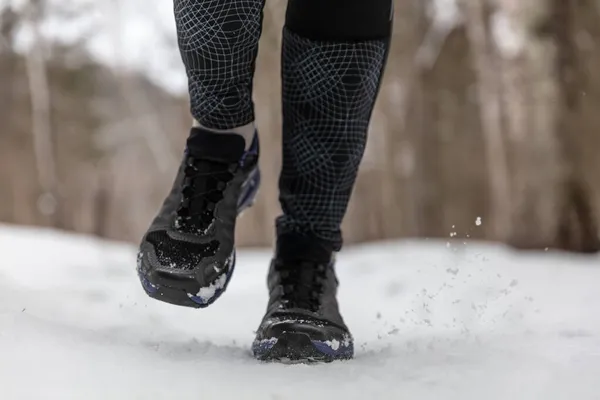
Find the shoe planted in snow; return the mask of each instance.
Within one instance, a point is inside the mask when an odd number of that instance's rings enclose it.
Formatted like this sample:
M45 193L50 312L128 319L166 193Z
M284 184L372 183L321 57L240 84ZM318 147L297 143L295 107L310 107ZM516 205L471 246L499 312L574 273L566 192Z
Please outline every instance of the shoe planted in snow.
M301 362L342 360L352 358L354 349L352 337L340 314L336 297L338 284L334 268L335 263L333 253L320 249L315 252L305 245L293 243L289 245L285 242L306 240L290 236L279 240L277 253L271 264L268 276L268 286L270 297L266 313L258 329L252 348L256 359L267 361L297 361Z

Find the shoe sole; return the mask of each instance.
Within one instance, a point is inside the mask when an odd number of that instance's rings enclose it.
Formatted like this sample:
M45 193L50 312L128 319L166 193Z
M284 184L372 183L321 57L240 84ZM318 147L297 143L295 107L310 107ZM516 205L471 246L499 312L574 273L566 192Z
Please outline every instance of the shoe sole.
M144 272L142 254L138 255L138 276L144 290L148 296L154 299L175 305L193 308L205 308L209 306L217 300L227 288L235 269L235 250L230 258L231 262L227 269L228 272L218 277L215 281L224 280L223 284L220 288L216 288L211 296L207 298L198 296L201 288L196 279L191 275L177 275L164 271L157 271L151 268L148 272Z
M198 295L202 288L197 280L193 271L186 274L179 271L170 272L162 270L158 271L145 261L142 253L138 253L137 266L138 276L144 290L149 297L164 302L175 305L192 308L206 308L212 304L225 292L233 274L236 262L235 247L225 266L226 273L217 277L214 281L221 283L213 289L205 288L214 291L211 296L203 297ZM238 217L247 209L253 205L258 192L261 178L260 172L257 167L251 174L245 184L246 188L238 203Z
M352 359L354 355L353 344L348 342L345 346L339 343L334 347L331 343L315 340L311 340L310 336L304 333L290 332L285 332L278 338L274 338L269 340L255 341L252 347L254 357L260 361L271 362L294 363L312 363L340 361Z

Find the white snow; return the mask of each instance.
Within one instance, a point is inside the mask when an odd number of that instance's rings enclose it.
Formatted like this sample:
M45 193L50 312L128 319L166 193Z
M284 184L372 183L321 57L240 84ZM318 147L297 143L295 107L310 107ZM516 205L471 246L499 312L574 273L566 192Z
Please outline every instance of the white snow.
M346 249L338 258L341 308L356 340L356 357L354 361L325 365L294 365L262 364L252 359L249 346L266 305L265 275L270 252L240 250L234 277L225 295L206 310L185 309L151 300L143 293L135 274L135 248L125 245L45 230L0 226L0 383L2 399L263 399L445 399L465 400L560 399L592 400L600 398L600 258L551 253L519 254L494 245L454 243L447 249L444 241L389 242Z
M336 350L338 350L341 344L339 341L334 339L335 340L329 341L325 341L324 343L328 345L331 349Z
M227 275L228 274L224 273L217 278L210 286L201 288L196 295L204 301L208 301L213 298L218 290L222 289L225 285L227 281Z

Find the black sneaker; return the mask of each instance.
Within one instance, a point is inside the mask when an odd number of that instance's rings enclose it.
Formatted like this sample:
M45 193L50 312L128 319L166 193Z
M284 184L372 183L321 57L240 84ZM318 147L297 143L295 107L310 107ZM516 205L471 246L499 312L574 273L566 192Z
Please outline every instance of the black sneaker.
M241 135L233 134L211 133L198 128L192 128L183 159L171 191L142 241L138 255L137 270L143 288L150 297L176 305L198 308L208 307L224 292L231 278L235 263L234 239L236 218L242 211L253 203L260 181L260 175L258 167L259 146L256 134L249 151L245 151L245 140Z
M275 258L272 260L268 276L268 286L270 297L266 313L259 327L252 347L254 355L257 359L265 361L290 361L294 362L329 361L348 359L353 358L353 339L339 312L336 296L338 284L334 269L334 257L332 251L310 239L288 236L279 238Z

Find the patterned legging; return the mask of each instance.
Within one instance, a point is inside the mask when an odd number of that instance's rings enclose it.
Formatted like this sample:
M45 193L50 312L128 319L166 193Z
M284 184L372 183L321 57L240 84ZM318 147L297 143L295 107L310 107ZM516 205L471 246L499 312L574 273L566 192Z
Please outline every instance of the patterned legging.
M328 242L338 251L342 244L341 223L344 217L366 143L368 127L386 61L392 22L392 3L388 0L289 0L283 33L282 58L283 163L279 181L280 199L283 213L277 220L277 234L292 232L310 235ZM204 127L227 130L250 123L255 120L252 96L252 82L262 23L263 0L174 0L180 52L187 71L192 115Z

